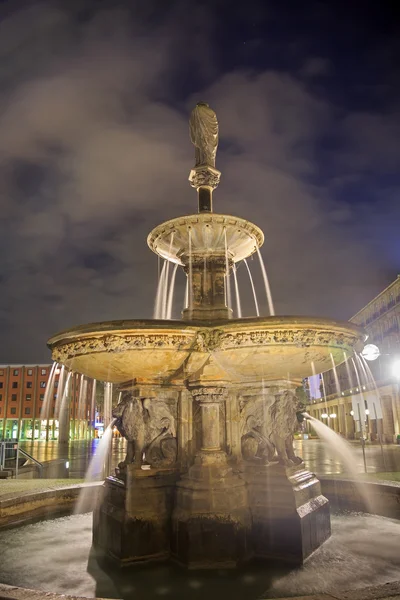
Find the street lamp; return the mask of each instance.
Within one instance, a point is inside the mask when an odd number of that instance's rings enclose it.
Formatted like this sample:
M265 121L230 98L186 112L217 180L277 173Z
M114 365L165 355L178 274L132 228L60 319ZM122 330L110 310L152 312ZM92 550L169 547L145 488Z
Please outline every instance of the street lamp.
M326 419L328 418L328 414L326 413L322 413L321 416L322 419Z
M361 353L363 357L363 358L369 361L373 361L377 359L380 355L380 353L379 349L376 345L372 344L367 344L363 349Z

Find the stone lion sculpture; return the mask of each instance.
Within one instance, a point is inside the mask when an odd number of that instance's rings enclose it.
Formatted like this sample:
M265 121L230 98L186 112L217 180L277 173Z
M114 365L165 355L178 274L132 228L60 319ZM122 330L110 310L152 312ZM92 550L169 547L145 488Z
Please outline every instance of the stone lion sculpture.
M242 407L243 417L243 427L241 441L242 456L246 461L256 463L265 463L277 461L287 466L293 466L301 463L302 459L295 455L293 447L294 434L298 425L297 409L298 405L296 396L290 390L273 396L260 396Z
M268 401L266 397L262 396L252 401L244 407L244 424L242 432L241 443L242 456L246 461L258 463L266 463L274 459L275 448L270 439L268 411Z
M298 410L298 399L291 391L285 391L275 396L275 400L270 409L271 426L272 430L270 438L274 445L280 462L287 466L297 465L303 462L301 458L295 455L293 446L294 438L294 434L297 429L298 425L297 408Z
M124 461L118 465L122 474L128 464L133 464L139 470L144 463L154 467L161 467L173 464L176 460L177 448L176 437L175 420L166 403L153 398L140 399L126 392L113 412L113 416L116 420L115 424L118 430L127 441L127 453Z

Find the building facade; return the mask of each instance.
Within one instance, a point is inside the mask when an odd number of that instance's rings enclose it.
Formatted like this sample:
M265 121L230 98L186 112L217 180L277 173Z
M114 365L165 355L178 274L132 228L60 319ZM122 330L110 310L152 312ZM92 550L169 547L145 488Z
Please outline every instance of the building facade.
M400 396L399 392L400 378L400 274L390 285L349 320L364 328L369 336L366 344L375 344L380 349L380 356L376 360L366 362L356 359L353 364L351 359L337 368L336 373L332 370L322 374L319 398L312 398L309 412L313 416L323 421L340 434L350 439L358 438L362 436L373 440L380 436L384 442L395 442L400 432ZM368 372L368 366L376 383L376 388Z
M80 375L68 372L57 365L45 364L41 365L0 365L0 439L17 438L21 440L55 440L64 441L80 439L89 439L94 436L95 418L95 389L94 382Z

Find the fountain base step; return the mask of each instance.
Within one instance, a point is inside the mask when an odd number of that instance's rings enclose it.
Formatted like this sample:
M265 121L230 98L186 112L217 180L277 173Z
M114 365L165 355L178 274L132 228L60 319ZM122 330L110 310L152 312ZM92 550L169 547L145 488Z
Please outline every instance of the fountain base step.
M276 559L299 565L331 536L329 501L322 495L320 483L314 474L301 467L287 467L277 464L255 466L246 464L244 475L248 485L249 503L252 514L251 539L255 557L265 559Z
M170 527L174 488L177 476L176 472L171 470L166 471L138 470L128 465L126 476L127 484L113 477L107 478L104 485L102 497L93 515L93 546L105 556L112 559L122 566L140 563L162 561L170 557Z

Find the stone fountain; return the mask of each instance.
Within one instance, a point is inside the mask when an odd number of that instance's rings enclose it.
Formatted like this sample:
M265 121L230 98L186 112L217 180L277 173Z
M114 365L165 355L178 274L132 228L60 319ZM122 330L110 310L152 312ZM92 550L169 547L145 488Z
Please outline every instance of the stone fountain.
M148 236L148 245L157 255L182 267L188 278L187 304L181 320L133 320L93 323L62 332L48 340L54 360L87 376L117 384L122 393L120 402L113 412L117 426L128 443L127 456L114 475L107 477L93 520L93 541L96 548L122 565L172 559L189 568L235 567L253 558L301 563L330 536L329 505L314 474L310 473L293 451L293 436L298 424L299 400L295 393L303 378L311 375L312 362L317 373L325 371L362 346L366 334L353 324L306 317L265 317L234 319L227 302L227 276L234 265L256 252L265 239L259 227L241 218L213 213L213 194L222 174L214 167L219 134L215 112L206 104L200 102L192 112L190 123L191 138L196 150L196 162L188 180L198 193L198 213L173 219L155 228Z

